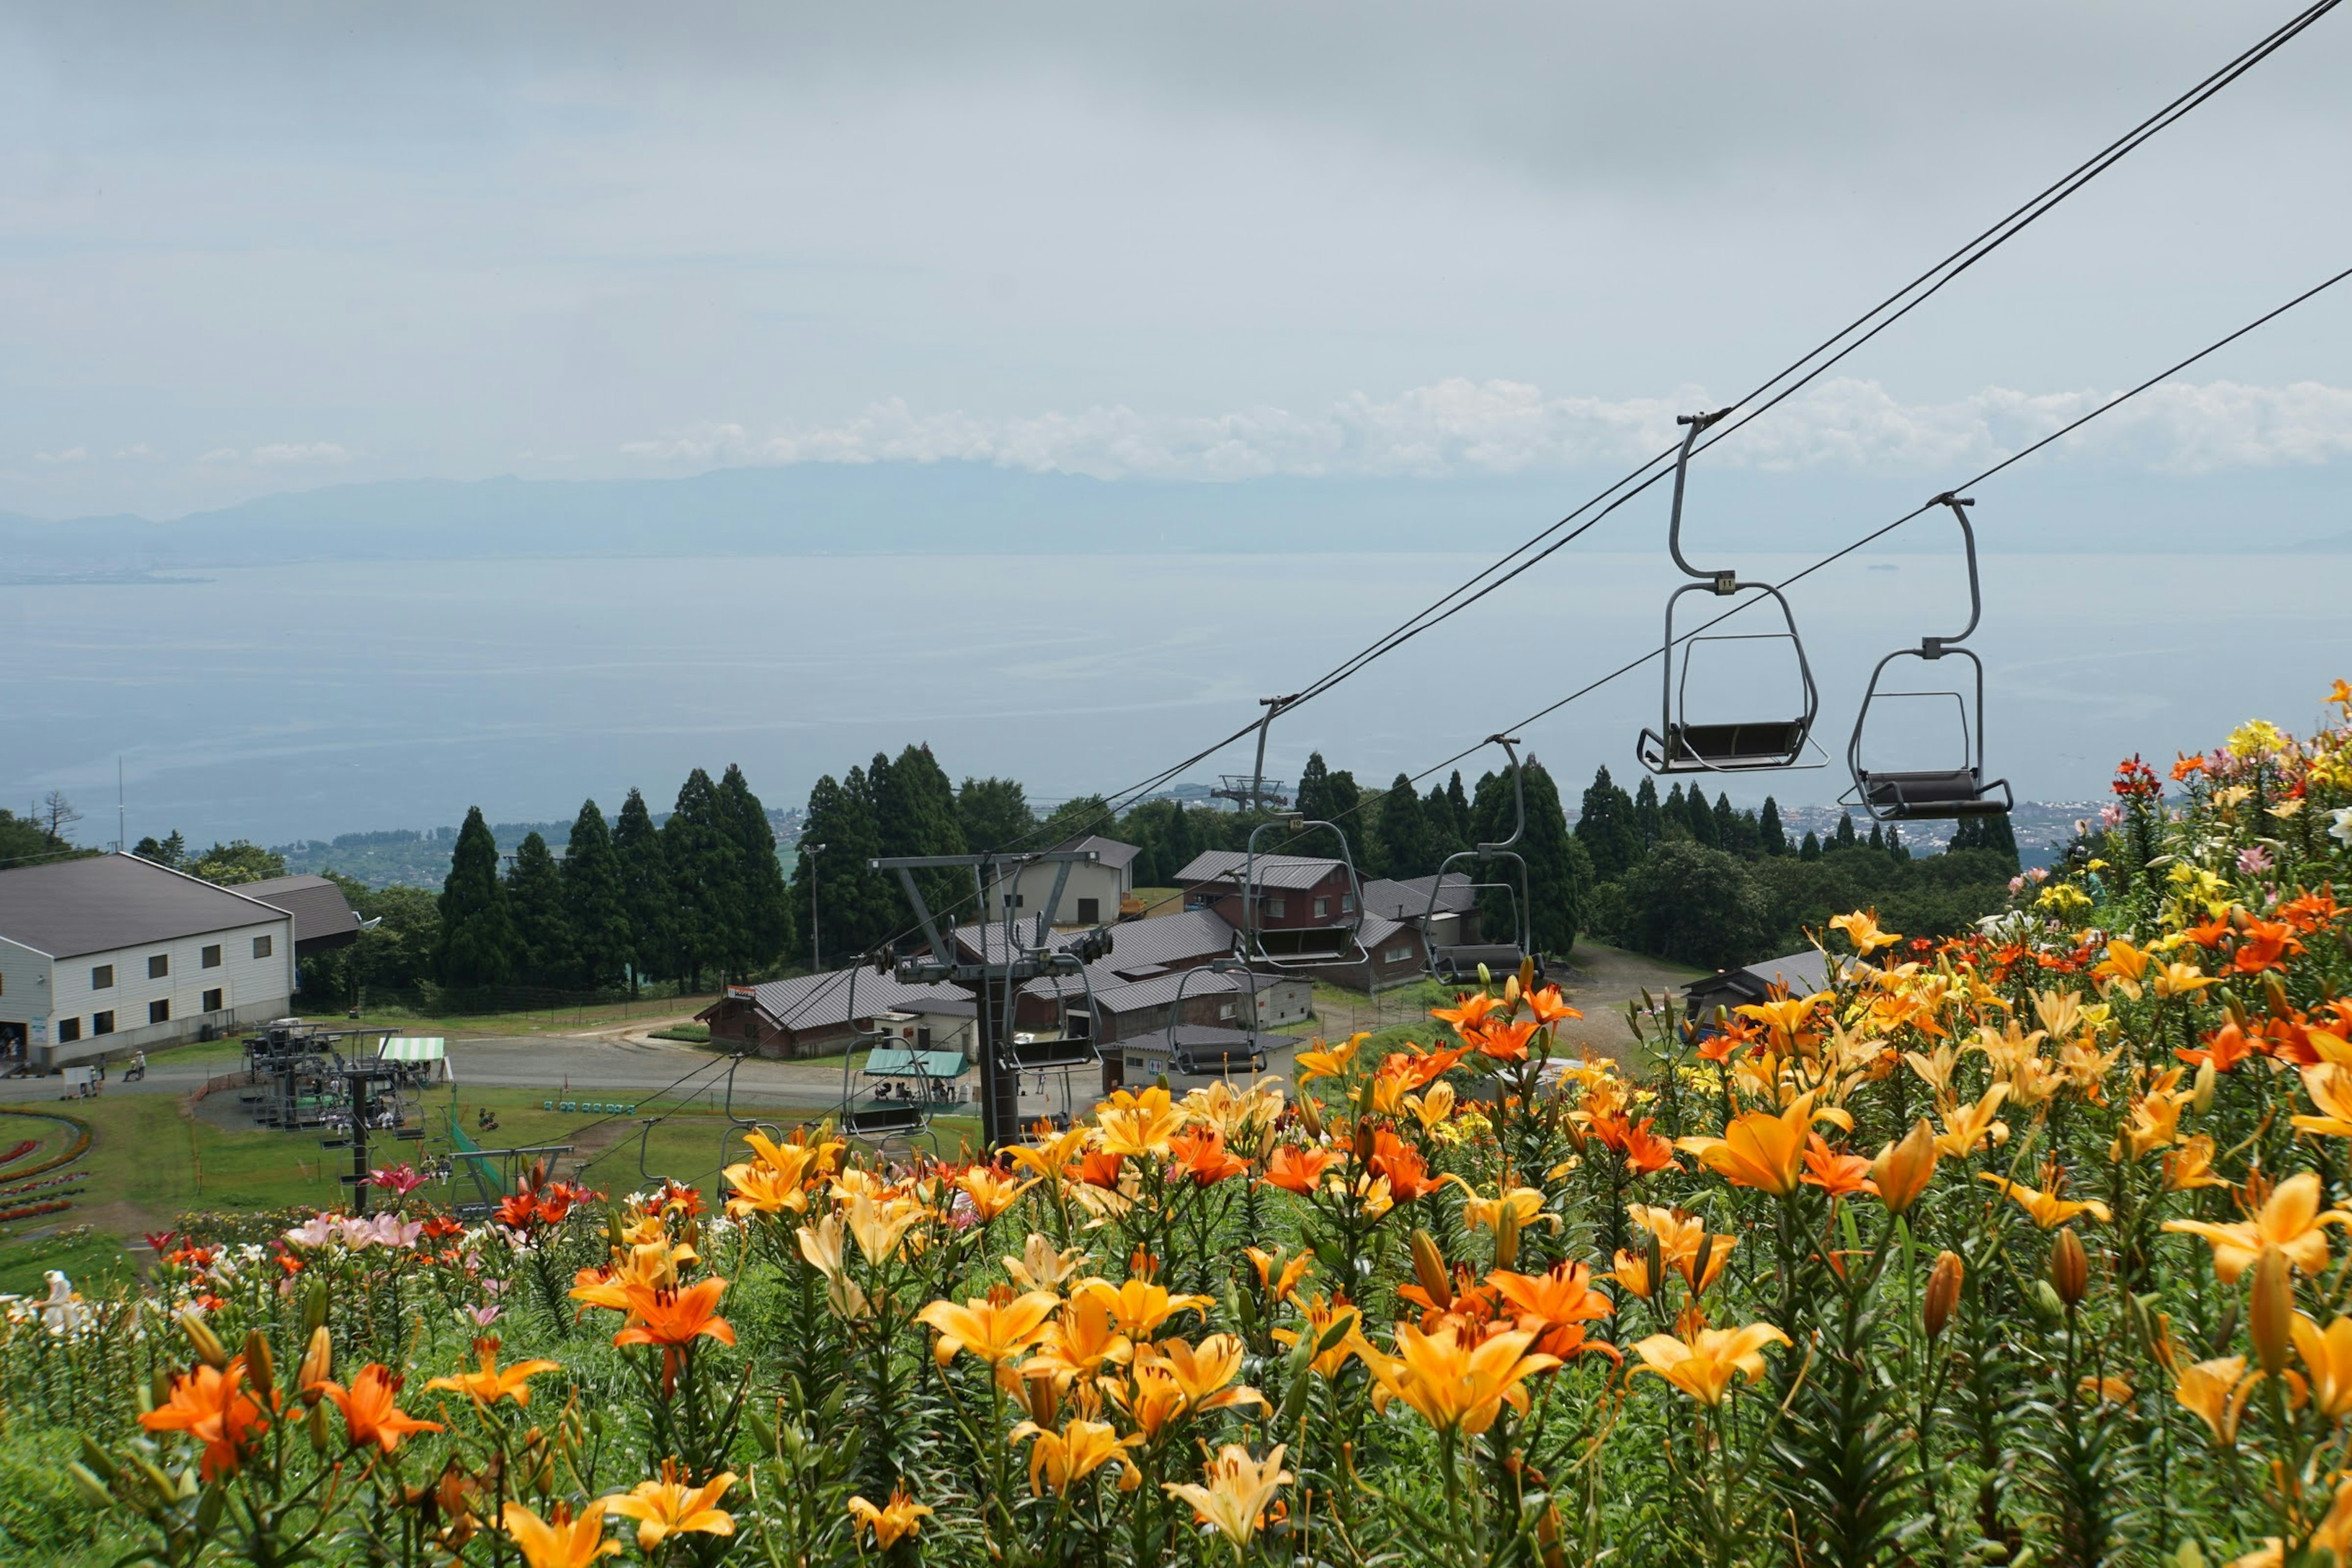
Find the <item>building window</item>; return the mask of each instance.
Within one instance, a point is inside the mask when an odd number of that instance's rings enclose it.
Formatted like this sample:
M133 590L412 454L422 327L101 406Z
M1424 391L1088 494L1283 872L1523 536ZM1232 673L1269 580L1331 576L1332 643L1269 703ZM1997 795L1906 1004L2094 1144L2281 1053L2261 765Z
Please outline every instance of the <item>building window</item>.
M1083 924L1096 924L1100 922L1099 900L1096 898L1082 898L1077 900L1077 921Z
M1318 918L1327 918L1329 912L1329 899L1325 897L1318 897L1313 900L1313 915Z
M171 1017L171 1005L169 999L160 999L150 1003L148 1012L148 1017L150 1025L168 1022Z
M58 1020L56 1033L58 1043L70 1043L81 1038L81 1026L79 1017L68 1017Z
M257 959L263 959L272 956L274 940L272 935L265 934L252 938L252 956Z
M1269 918L1280 919L1285 917L1286 912L1286 900L1279 898L1271 898L1266 900L1266 912Z
M170 972L170 959L168 953L150 955L147 961L147 973L150 979L168 977Z
M1356 900L1352 894L1342 894L1340 898L1340 907L1343 913L1353 913L1356 907Z
M208 1013L222 1011L224 1007L224 990L219 988L207 989L203 993L202 1003L202 1010Z
M91 971L90 984L92 990L110 988L114 985L114 969L111 964L95 966Z
M96 1036L104 1036L114 1032L115 1025L115 1014L111 1010L94 1014L91 1020L91 1035Z
M1384 963L1396 963L1409 961L1412 956L1412 948L1408 945L1402 945L1387 950L1382 955Z
M211 944L204 947L201 952L201 966L205 968L218 968L222 963L222 947L218 944Z

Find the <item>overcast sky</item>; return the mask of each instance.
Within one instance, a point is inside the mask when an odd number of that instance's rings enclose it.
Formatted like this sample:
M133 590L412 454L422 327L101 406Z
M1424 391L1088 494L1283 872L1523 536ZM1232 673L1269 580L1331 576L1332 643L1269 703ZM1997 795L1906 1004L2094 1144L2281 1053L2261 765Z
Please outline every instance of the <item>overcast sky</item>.
M149 2L0 8L0 511L169 515L281 489L392 476L658 476L740 462L970 458L1025 467L1210 479L1271 472L1436 474L1562 468L1644 446L1676 409L1736 394L2289 15L2284 4L1674 5L217 5L177 10ZM1734 460L1886 469L2003 448L2352 262L2352 16L2332 16L1848 363L1842 383L1742 436ZM2352 285L2200 370L2075 460L2198 470L2352 461Z

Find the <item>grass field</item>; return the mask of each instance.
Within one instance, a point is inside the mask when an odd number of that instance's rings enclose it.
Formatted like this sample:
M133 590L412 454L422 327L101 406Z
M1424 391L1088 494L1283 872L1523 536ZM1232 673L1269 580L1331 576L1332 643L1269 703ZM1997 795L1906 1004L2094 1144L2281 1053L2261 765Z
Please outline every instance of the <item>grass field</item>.
M68 1209L0 1226L0 1292L37 1290L43 1269L60 1268L82 1288L133 1266L126 1247L145 1233L178 1228L183 1215L341 1206L349 1202L350 1150L321 1148L322 1131L282 1131L244 1125L242 1108L225 1091L192 1113L177 1095L116 1093L70 1106L94 1134L88 1152L67 1168L83 1174ZM705 1100L683 1105L648 1096L634 1117L545 1110L555 1090L467 1088L455 1103L461 1124L480 1148L496 1149L571 1144L572 1153L554 1156L558 1168L601 1190L622 1193L667 1176L718 1196L719 1169L742 1156L740 1136L719 1107ZM449 1095L444 1090L425 1097L422 1141L403 1142L377 1133L369 1151L371 1164L426 1163L452 1151ZM58 1123L37 1120L55 1104L29 1100L0 1107L0 1150L37 1136L45 1145L13 1163L20 1171L64 1151L72 1140ZM480 1194L462 1163L450 1183L427 1184L419 1196L443 1204L473 1201ZM979 1132L970 1119L942 1119L933 1124L937 1151L950 1156ZM826 1114L825 1109L761 1108L763 1119L782 1126ZM498 1118L495 1131L478 1130L477 1114L486 1107Z
M357 1021L336 1015L321 1015L314 1020L325 1026L349 1028L392 1028L416 1034L520 1036L548 1032L576 1032L634 1023L688 1018L717 999L714 994L682 997L662 997L593 1005L568 1004L550 1008L481 1014L430 1015L398 1007L363 1008Z

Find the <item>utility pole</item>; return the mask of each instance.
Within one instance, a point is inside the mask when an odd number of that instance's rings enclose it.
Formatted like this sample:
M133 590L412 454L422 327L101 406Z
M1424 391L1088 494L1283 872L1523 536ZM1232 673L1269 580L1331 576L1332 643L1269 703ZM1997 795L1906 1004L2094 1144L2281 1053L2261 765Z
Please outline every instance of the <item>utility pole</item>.
M1025 981L1047 975L1074 975L1112 950L1113 932L1102 926L1055 949L1052 943L1053 921L1071 864L1097 862L1097 851L1081 850L1021 855L978 855L879 858L867 861L869 869L895 871L927 944L925 956L898 958L894 966L895 978L906 984L951 984L971 991L975 1000L983 1142L991 1152L1020 1142L1019 1088L1022 1064L1008 1036L1013 998ZM975 898L982 912L978 959L967 958L950 934L943 936L913 874L919 869L968 868L973 873ZM1061 868L1035 922L1034 945L1006 908L1002 921L990 920L985 889L994 885L1017 886L1020 870L1041 862Z
M826 849L828 845L818 843L800 847L799 853L809 859L809 880L811 914L812 973L822 973L819 934L818 875L814 858Z

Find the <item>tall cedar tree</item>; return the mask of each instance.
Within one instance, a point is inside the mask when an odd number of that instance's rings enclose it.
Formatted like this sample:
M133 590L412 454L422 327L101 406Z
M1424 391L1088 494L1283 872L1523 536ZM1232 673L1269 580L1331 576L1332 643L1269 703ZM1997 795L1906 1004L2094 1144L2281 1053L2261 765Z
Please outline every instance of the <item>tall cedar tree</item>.
M1605 764L1598 768L1592 783L1584 793L1574 832L1592 863L1596 878L1615 881L1643 853L1645 847L1636 824L1634 800L1614 784Z
M1297 795L1297 808L1307 820L1331 822L1346 841L1349 856L1361 876L1367 862L1368 847L1362 820L1360 790L1350 770L1330 771L1319 752L1312 752L1301 774ZM1314 836L1324 843L1302 845L1302 852L1319 855L1331 854L1337 849L1328 832Z
M1809 862L1818 861L1822 855L1822 847L1817 834L1809 828L1805 833L1799 850L1799 859Z
M1446 808L1442 792L1433 792L1433 802L1423 802L1415 793L1410 776L1398 773L1383 801L1375 828L1372 860L1381 876L1401 880L1426 875L1435 868L1431 854L1432 827L1429 817Z
M1026 801L1024 788L1019 781L1003 777L975 778L967 776L956 793L956 809L968 851L983 854L1018 843L1035 829L1035 815Z
M629 971L633 941L622 866L606 820L593 799L585 800L570 830L566 855L560 866L565 910L572 941L569 966L572 983L597 992L619 986Z
M1645 774L1640 783L1634 795L1633 821L1645 852L1659 842L1664 834L1661 806L1653 778Z
M1768 795L1761 809L1759 827L1761 850L1765 855L1776 857L1784 856L1790 852L1790 847L1775 799Z
M435 964L443 984L457 987L492 986L505 983L514 972L517 938L499 875L499 855L494 839L478 806L470 807L459 833L440 900L441 930Z
M705 969L722 966L724 954L734 942L734 925L742 901L736 859L720 822L717 789L705 770L697 767L682 784L672 813L661 829L664 857L672 883L672 972L698 989Z
M886 939L895 927L889 922L899 900L866 865L881 853L864 769L852 768L842 781L825 774L813 787L804 814L799 854L792 879L794 924L814 936L820 968L830 966L838 956L862 954Z
M1857 844L1856 829L1850 813L1842 813L1841 820L1835 831L1833 841L1828 847L1844 849L1855 847Z
M572 944L560 870L545 839L536 829L526 836L506 872L506 900L516 931L516 977L531 985L553 988L565 984Z
M735 863L735 881L740 903L720 955L728 978L742 982L760 974L797 946L792 924L792 910L776 852L775 835L761 803L751 790L740 766L730 763L719 784L718 797L719 825Z
M1530 756L1522 764L1526 821L1517 849L1527 865L1534 945L1545 954L1564 958L1572 953L1593 882L1593 863L1570 831L1557 786L1547 771ZM1481 778L1473 807L1474 835L1477 841L1496 842L1510 837L1516 808L1509 773L1489 773ZM1510 901L1502 893L1481 895L1482 928L1500 941L1509 932Z
M1470 799L1459 769L1451 773L1445 793L1449 814L1447 821L1441 826L1433 819L1433 850L1442 857L1470 847L1475 836Z
M964 854L968 848L958 813L954 788L927 745L908 744L894 761L877 752L868 768L868 783L876 829L883 856L900 857ZM977 914L971 908L971 880L969 872L941 869L919 873L916 880L930 910L943 924L968 921ZM913 910L905 907L895 872L888 879L895 926L912 924Z
M613 847L620 876L622 901L630 931L627 956L632 995L635 995L641 980L669 977L675 900L661 837L641 793L633 787L628 794L613 830Z

